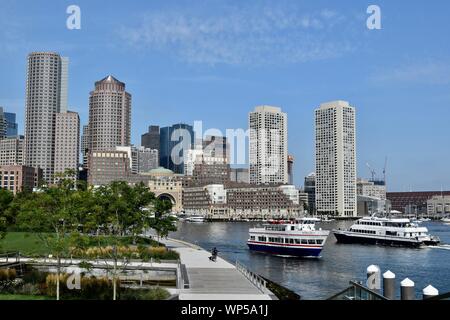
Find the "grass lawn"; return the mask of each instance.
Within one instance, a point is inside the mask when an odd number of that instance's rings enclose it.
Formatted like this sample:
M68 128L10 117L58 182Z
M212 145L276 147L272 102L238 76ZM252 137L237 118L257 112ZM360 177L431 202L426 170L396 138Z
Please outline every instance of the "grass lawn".
M30 295L10 294L0 294L0 300L54 300L54 298L45 296Z
M37 235L32 233L24 232L8 232L5 237L0 243L0 251L20 251L22 255L30 256L37 255L48 255L47 251L44 245Z
M20 251L22 255L27 256L47 256L49 253L42 241L37 234L28 232L8 232L3 240L0 240L0 253L5 251L10 252ZM108 245L107 237L101 237L99 238L92 238L88 246ZM150 246L157 246L161 244L153 240L146 239L142 238L138 238L137 243ZM120 242L124 244L132 244L132 237L123 237Z

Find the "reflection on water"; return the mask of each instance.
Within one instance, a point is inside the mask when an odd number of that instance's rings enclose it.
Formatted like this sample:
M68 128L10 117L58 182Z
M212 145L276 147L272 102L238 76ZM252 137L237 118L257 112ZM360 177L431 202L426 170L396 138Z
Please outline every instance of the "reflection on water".
M445 250L428 248L420 249L398 248L364 245L349 245L337 244L334 237L331 233L322 252L322 259L313 259L285 258L249 251L246 244L249 228L258 224L254 222L229 223L225 222L203 223L195 223L178 222L178 231L169 236L200 245L207 250L217 246L220 255L232 263L238 260L254 271L298 293L305 299L324 299L347 287L350 280L364 280L367 266L374 264L378 264L383 272L389 269L397 275L398 287L401 280L408 277L415 282L419 297L421 289L431 284L442 293L450 291L450 250ZM439 236L444 243L450 243L450 226L439 223L425 223L431 234ZM346 228L353 222L335 222L319 224L323 229Z

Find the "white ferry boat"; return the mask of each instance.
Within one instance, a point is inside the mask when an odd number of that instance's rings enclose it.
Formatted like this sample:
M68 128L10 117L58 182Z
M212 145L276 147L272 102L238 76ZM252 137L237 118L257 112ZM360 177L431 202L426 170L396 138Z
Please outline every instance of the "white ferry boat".
M186 221L191 222L199 223L203 223L205 221L205 217L200 215L192 215L194 216L190 216L186 218Z
M419 247L423 245L436 245L440 243L440 238L429 235L427 227L422 227L410 221L410 219L386 218L372 216L360 219L347 230L332 230L338 243L351 243L378 244L396 246L400 246Z
M276 221L254 228L249 229L249 238L247 244L250 250L265 252L277 255L285 256L306 257L319 257L323 247L330 232L325 230L315 230L315 224L316 220L309 218L303 218L295 221Z

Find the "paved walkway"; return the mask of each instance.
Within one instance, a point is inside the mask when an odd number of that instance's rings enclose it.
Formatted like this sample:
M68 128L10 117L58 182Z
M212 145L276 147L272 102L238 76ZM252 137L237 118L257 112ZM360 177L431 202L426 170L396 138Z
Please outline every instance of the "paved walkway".
M209 260L210 253L199 247L185 242L173 239L163 239L159 241L180 254L181 263L185 265L188 276L189 284L189 289L180 289L179 300L214 300L218 299L225 300L271 300L271 296L262 292L249 280L231 264L218 256L216 263Z

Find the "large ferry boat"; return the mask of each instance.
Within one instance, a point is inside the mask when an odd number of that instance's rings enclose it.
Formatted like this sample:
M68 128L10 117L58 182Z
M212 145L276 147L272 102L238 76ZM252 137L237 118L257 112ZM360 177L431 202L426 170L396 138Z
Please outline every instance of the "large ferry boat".
M329 231L319 229L315 230L315 219L303 218L293 221L273 221L258 227L249 229L249 238L247 243L250 250L265 252L277 255L285 256L306 257L319 257L323 247L329 234Z
M436 245L440 243L439 237L432 236L428 233L428 229L410 221L410 219L402 218L397 218L377 217L373 216L371 217L365 217L356 221L348 230L332 230L338 243L351 243L374 244L378 244L396 246L400 246L419 247L425 245Z

